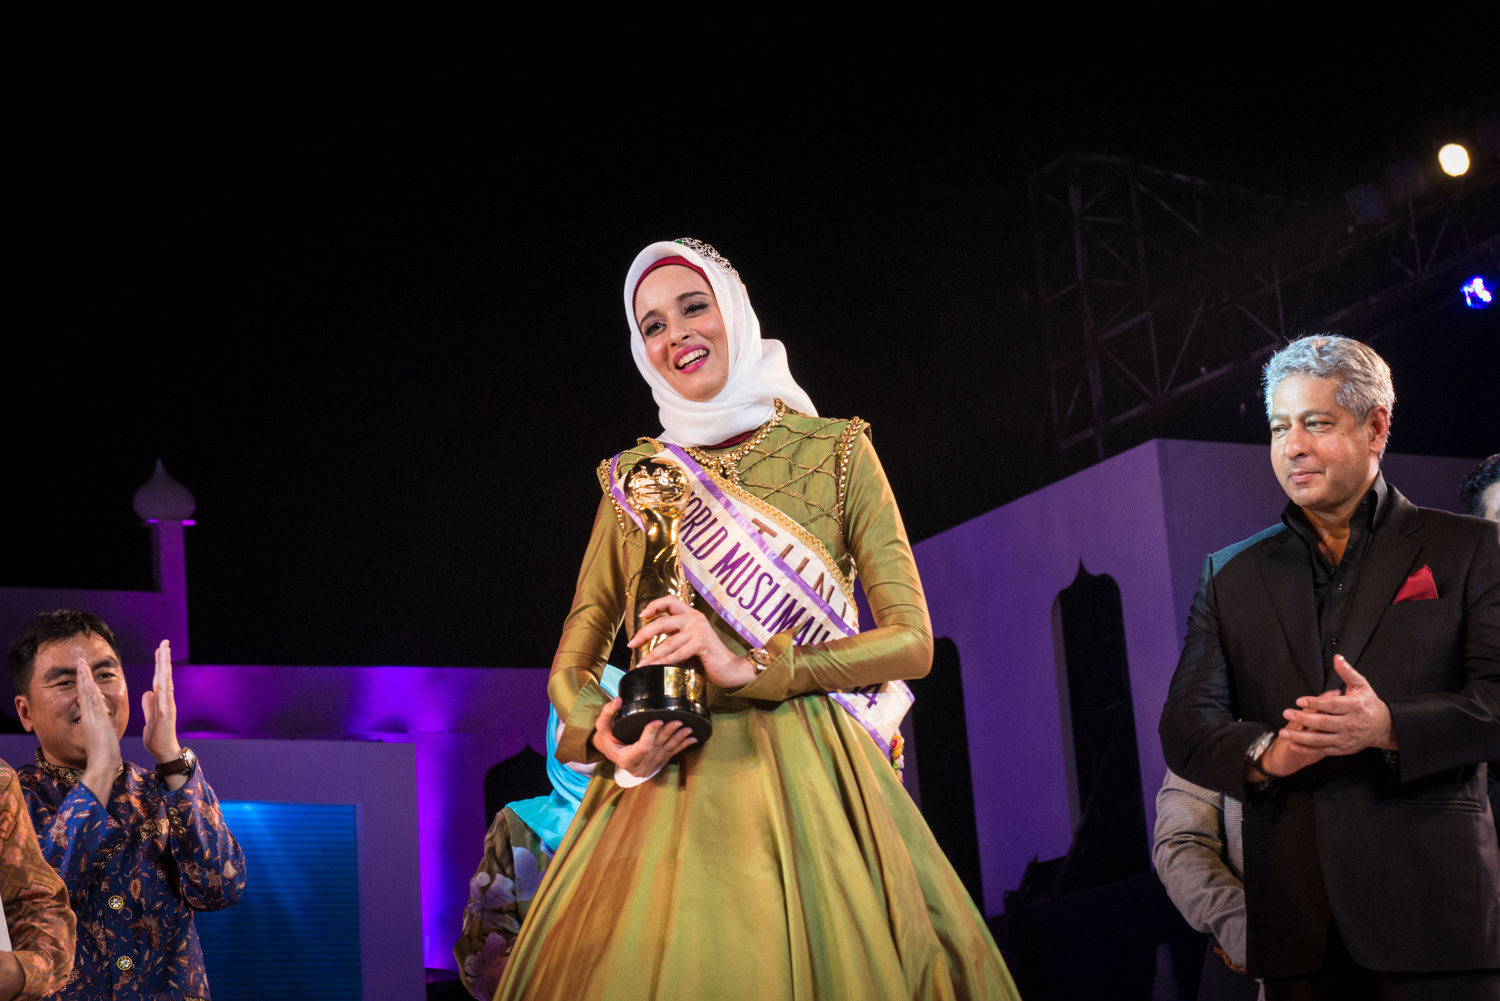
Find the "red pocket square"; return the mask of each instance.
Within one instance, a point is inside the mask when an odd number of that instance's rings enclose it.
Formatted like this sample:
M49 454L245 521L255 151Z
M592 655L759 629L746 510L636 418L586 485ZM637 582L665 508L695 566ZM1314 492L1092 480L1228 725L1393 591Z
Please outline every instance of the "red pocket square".
M1435 599L1439 597L1430 567L1424 564L1421 568L1410 575L1400 589L1394 599L1393 604L1401 603L1406 601Z

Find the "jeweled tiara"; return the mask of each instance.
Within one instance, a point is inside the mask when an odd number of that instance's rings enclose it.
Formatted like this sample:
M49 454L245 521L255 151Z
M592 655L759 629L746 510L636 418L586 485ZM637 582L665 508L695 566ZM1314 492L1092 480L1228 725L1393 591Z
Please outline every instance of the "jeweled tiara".
M688 236L672 241L688 248L730 274L743 285L744 281L733 266L712 246L700 240Z

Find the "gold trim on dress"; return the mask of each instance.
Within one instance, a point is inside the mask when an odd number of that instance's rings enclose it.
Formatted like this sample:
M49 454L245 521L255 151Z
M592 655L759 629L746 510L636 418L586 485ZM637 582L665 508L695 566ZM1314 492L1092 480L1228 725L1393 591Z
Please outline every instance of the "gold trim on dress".
M849 465L854 443L862 432L868 428L868 424L856 416L849 419L844 432L841 436L838 451L837 479L836 484L836 507L835 511L836 521L842 530L844 526L844 514Z
M711 473L718 472L722 478L734 484L739 485L739 463L742 458L760 444L773 428L779 425L789 408L778 398L774 403L775 412L772 418L762 425L750 438L729 450L715 455L705 451L699 446L684 446L685 450L702 466ZM656 443L659 450L661 444Z

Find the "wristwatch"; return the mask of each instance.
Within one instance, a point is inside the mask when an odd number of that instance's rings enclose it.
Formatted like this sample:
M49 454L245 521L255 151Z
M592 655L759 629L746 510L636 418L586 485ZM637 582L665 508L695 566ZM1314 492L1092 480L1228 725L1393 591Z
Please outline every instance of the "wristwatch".
M770 652L763 648L755 648L748 651L746 655L753 665L757 676L763 673L775 658Z
M155 772L158 778L164 779L173 775L191 775L197 764L197 755L189 748L183 746L180 758L160 763L155 766Z
M1257 792L1262 792L1269 788L1275 778L1262 767L1261 762L1269 749L1277 737L1277 731L1268 731L1257 738L1247 751L1246 756L1246 762L1266 777L1250 784L1251 789Z

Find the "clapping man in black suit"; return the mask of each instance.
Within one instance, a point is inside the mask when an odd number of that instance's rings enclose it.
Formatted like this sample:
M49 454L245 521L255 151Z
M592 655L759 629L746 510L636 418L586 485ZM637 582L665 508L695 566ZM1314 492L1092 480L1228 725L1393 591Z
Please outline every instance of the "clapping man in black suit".
M1248 971L1265 979L1268 1000L1314 998L1500 998L1500 855L1485 793L1486 761L1500 758L1500 532L1493 523L1412 506L1380 473L1395 401L1389 369L1373 350L1347 338L1317 335L1296 341L1270 359L1264 376L1273 468L1290 500L1278 524L1206 559L1190 615L1187 640L1159 727L1168 766L1189 780L1243 799Z

